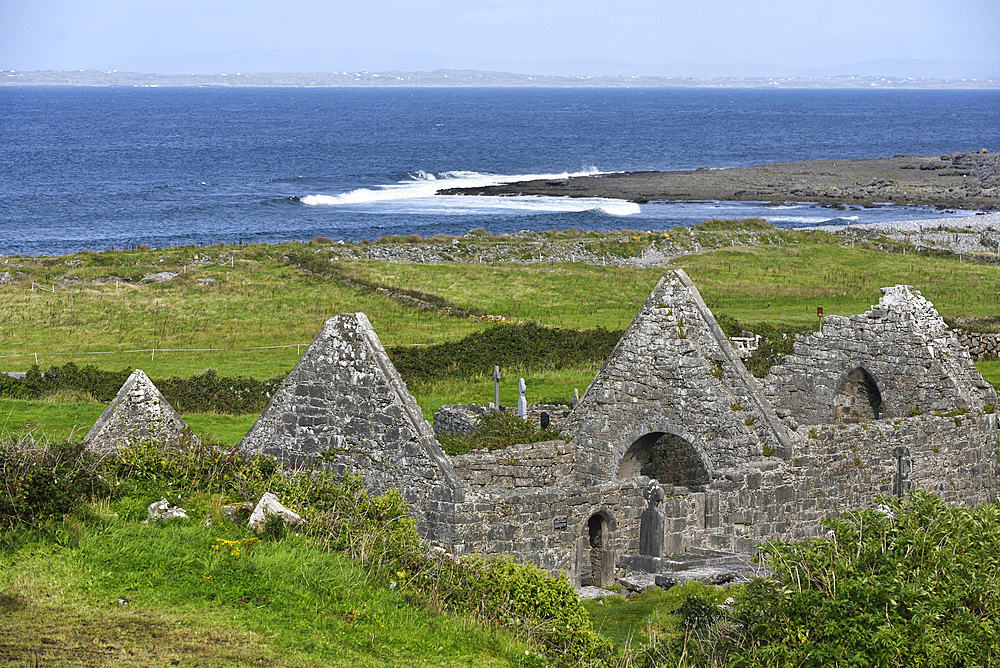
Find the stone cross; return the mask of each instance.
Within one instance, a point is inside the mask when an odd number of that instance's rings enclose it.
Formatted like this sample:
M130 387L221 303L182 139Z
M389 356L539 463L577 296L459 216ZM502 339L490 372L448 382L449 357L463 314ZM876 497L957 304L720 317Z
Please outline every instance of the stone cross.
M666 516L658 506L665 497L664 490L655 480L648 484L643 493L644 498L648 501L648 506L642 513L640 517L639 555L655 557L663 557L664 538L666 527Z
M526 392L526 387L524 379L520 378L518 387L519 391L519 397L517 407L517 415L526 420L527 418L527 407L525 394Z
M574 388L573 395L571 402L571 408L575 408L578 404L580 400L579 397L578 388Z
M498 366L494 366L493 378L495 382L494 395L494 406L496 410L500 410L499 387L501 376Z

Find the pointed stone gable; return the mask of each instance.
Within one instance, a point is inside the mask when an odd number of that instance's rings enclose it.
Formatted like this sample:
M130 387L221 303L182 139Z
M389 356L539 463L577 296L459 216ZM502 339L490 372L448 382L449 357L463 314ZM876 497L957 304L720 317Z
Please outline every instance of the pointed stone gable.
M660 468L683 467L689 470L676 473L676 484L695 487L718 476L718 471L771 454L787 455L789 445L785 432L753 377L748 373L690 279L682 270L673 270L660 281L563 426L561 434L575 445L580 476L592 484L648 474L669 484L670 471L657 470L653 448L663 448Z
M136 369L125 382L112 402L105 410L83 440L89 450L105 454L112 454L141 440L150 439L163 446L175 446L185 440L195 439L187 425L142 370Z
M788 416L803 424L862 422L874 419L907 417L916 412L982 409L997 402L996 392L977 370L968 350L948 327L931 303L912 286L898 285L883 288L879 303L866 313L850 316L827 316L822 330L796 341L793 354L774 365L765 381L767 396L780 417Z
M295 465L322 456L325 465L341 472L361 472L367 490L377 494L396 488L413 507L422 536L446 541L453 531L454 502L461 499L464 489L448 458L440 448L414 397L409 393L364 313L340 314L327 321L242 442L243 452L267 455Z

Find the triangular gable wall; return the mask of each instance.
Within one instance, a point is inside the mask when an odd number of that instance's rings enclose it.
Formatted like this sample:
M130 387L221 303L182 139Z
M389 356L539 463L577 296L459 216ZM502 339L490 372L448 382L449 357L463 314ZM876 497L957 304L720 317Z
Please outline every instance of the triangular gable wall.
M142 370L136 369L125 382L113 401L105 410L84 439L89 450L106 454L113 453L140 440L151 439L164 446L176 446L183 440L191 440L195 438L184 421Z
M978 372L967 348L961 344L930 302L911 286L898 285L884 288L879 303L866 313L850 316L827 316L823 329L795 342L794 353L773 366L765 382L768 399L781 417L789 416L803 424L820 424L843 420L844 387L851 373L860 368L876 387L881 404L879 412L883 418L907 417L918 410L923 412L980 409L997 402L995 390ZM873 406L866 418L878 419Z
M454 531L454 502L462 500L463 487L450 462L433 436L433 431L390 360L364 313L347 313L328 320L239 446L246 452L268 455L296 464L322 456L325 464L342 472L361 472L367 490L377 494L396 488L413 507L422 536L447 542Z
M660 281L563 426L561 434L575 445L580 482L587 485L617 479L624 455L633 444L650 434L662 433L685 440L696 453L708 475L771 454L788 457L789 445L784 430L753 377L748 373L690 279L682 270L673 270Z

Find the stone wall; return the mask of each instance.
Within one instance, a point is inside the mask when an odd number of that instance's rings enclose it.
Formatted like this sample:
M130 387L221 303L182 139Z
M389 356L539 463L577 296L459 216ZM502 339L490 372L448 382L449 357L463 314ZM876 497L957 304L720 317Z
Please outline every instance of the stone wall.
M925 412L957 409L981 409L989 403L996 403L996 392L978 373L968 352L930 304L913 287L901 285L884 289L878 305L866 313L849 317L828 316L823 330L794 343L794 353L773 366L765 381L766 394L780 417L793 417L798 423L816 424L874 419L881 413L886 417L907 417L915 407Z
M471 434L475 432L480 417L493 409L493 403L486 406L475 404L464 404L442 405L434 414L433 425L434 435L447 434L455 436L461 436ZM536 428L540 429L540 419L543 412L548 413L550 426L558 430L570 412L569 406L563 405L556 405L539 404L527 406L527 419L533 423ZM516 407L502 406L503 410L515 413Z
M583 484L596 484L617 479L623 462L638 454L630 449L638 445L645 456L653 450L642 439L670 434L684 440L701 460L707 473L757 458L764 452L783 453L788 444L784 429L763 397L757 382L750 376L687 275L678 269L664 275L563 426L562 436L576 445L580 480Z
M470 491L492 490L500 492L521 488L562 488L575 486L573 450L563 441L550 441L524 445L517 445L506 449L453 456L451 461L455 471Z
M460 552L505 553L550 571L565 571L573 582L579 583L582 572L592 569L591 523L600 524L603 573L603 584L614 584L615 555L638 550L639 518L645 505L642 495L644 480L635 479L627 481L603 484L587 488L554 488L515 490L498 493L470 493L465 502L456 508L459 542L456 546Z
M476 431L479 418L492 408L475 404L457 404L455 405L442 405L433 415L433 430L435 435L448 434L454 436L463 436L471 434Z
M956 335L961 343L968 348L972 359L976 361L991 360L1000 358L1000 334L996 333L978 333L955 330Z
M666 487L668 497L661 506L668 518L665 552L675 554L698 548L752 553L762 541L776 539L787 540L814 537L823 533L818 521L850 510L877 506L876 496L891 495L916 487L938 495L948 502L969 505L991 502L996 496L997 458L996 416L979 414L960 417L925 416L848 425L800 427L793 442L794 456L788 460L765 458L725 472L702 492Z
M463 498L464 489L449 460L439 446L415 399L410 395L364 314L342 314L327 321L239 446L246 452L273 456L282 461L296 463L320 457L325 465L341 472L361 472L366 488L377 495L395 487L412 506L421 535L431 539L449 542L454 538L454 504Z

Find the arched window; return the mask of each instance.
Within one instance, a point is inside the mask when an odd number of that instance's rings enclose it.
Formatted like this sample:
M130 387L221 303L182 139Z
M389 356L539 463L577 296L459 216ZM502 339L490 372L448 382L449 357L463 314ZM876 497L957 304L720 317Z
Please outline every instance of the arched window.
M877 384L870 374L864 368L858 367L846 375L840 386L835 400L834 417L837 422L848 423L855 423L879 419L883 411L883 400Z
M617 478L623 480L644 475L655 479L663 484L691 487L709 484L710 477L702 458L692 444L680 436L662 432L651 432L637 439L627 450L620 463Z

